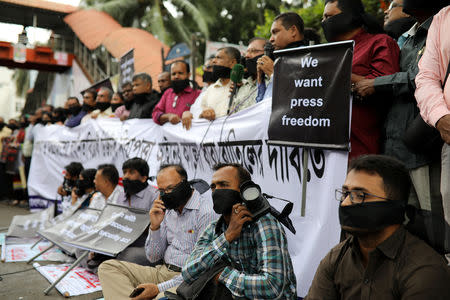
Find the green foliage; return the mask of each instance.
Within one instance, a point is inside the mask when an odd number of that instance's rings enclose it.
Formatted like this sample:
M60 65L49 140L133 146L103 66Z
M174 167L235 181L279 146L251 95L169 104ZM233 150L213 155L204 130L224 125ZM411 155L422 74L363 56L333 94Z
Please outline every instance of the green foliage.
M25 69L15 69L12 78L14 80L16 88L16 96L20 97L24 97L26 93L30 88L30 82L29 71Z

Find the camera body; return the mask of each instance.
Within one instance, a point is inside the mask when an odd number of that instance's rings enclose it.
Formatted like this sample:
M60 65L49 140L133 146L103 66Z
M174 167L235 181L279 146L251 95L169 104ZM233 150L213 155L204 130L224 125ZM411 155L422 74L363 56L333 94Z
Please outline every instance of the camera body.
M261 192L260 186L256 184L252 181L246 181L240 186L241 196L243 203L252 214L253 215L252 219L255 221L264 215L271 211L271 207L268 201Z

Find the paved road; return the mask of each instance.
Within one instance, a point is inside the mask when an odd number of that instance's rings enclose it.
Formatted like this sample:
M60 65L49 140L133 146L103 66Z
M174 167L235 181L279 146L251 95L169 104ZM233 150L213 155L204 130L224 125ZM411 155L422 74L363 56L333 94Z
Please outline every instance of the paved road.
M31 269L33 267L24 263L0 263L0 276L3 278L0 282L0 300L15 300L19 299L28 300L43 299L47 300L60 299L66 299L54 288L47 297L43 292L49 285L48 281L34 269L25 272L3 276L1 274ZM0 201L0 228L4 228L8 226L14 215L19 215L28 214L29 212L25 209L10 206ZM101 298L103 293L97 292L82 296L72 297L69 299L78 300L89 300ZM47 264L43 262L38 262L42 265Z

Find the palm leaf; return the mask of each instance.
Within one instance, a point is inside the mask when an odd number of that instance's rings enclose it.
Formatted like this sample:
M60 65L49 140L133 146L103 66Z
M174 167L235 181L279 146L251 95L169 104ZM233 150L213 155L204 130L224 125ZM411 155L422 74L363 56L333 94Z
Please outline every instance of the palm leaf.
M206 39L210 38L209 37L209 31L207 23L203 15L197 7L187 0L171 0L177 5L179 9L184 10L191 16L197 25L200 32L202 32Z

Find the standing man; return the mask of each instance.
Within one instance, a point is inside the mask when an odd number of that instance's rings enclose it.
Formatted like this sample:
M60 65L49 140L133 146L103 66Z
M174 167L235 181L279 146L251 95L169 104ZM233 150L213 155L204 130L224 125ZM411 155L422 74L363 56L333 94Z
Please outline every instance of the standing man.
M65 122L65 126L72 128L78 126L81 122L82 118L87 114L87 110L83 109L82 108L77 97L69 97L66 103L67 103L68 110L69 112L69 116Z
M271 36L269 41L272 45L274 50L278 50L299 47L307 45L304 39L304 23L301 17L297 13L291 12L286 12L275 17L271 27ZM256 102L260 102L264 99L272 97L273 81L274 58L265 55L257 60L258 82L258 93L256 98ZM270 82L266 86L266 79Z
M219 263L225 262L227 266L214 278L215 284L224 285L226 289L234 298L257 299L297 299L296 286L296 280L290 256L288 251L287 238L281 224L269 213L256 220L252 220L252 215L243 203L240 194L240 186L245 182L251 180L250 173L239 164L220 164L214 167L214 172L211 183L213 206L215 212L221 216L219 220L209 225L200 237L182 271L183 280L189 284L199 279L200 276Z
M171 76L169 72L164 71L158 75L158 85L160 90L159 97L161 98L166 90L171 87Z
M202 111L199 116L199 118L203 118L212 121L220 117L227 115L228 106L229 104L230 88L231 84L230 77L233 66L239 62L241 56L239 50L233 47L225 47L218 50L218 51L213 62L213 76L217 76L219 79L213 84L208 86L208 87L201 99L201 107ZM193 114L189 112L185 112L182 117L183 126L187 128L187 129L191 127L191 121L193 117Z
M99 268L99 276L106 300L114 299L128 299L134 288L145 288L137 299L150 299L163 297L166 290L174 290L183 281L180 274L181 268L192 251L196 241L207 225L217 217L213 211L211 202L191 187L187 180L187 173L181 165L166 165L161 167L157 177L158 188L160 192L159 198L154 201L150 214L150 228L145 248L148 260L154 263L164 261L154 267L150 267L114 260L110 260L101 264Z
M152 90L152 80L150 76L146 73L140 73L133 75L132 82L134 99L134 103L131 107L130 112L128 119L139 118L151 118L154 107L158 103L159 99L158 93Z
M170 71L172 87L167 90L159 102L154 108L152 116L155 123L162 125L168 122L175 124L180 123L183 112L188 111L199 95L201 91L197 89L194 90L190 85L190 69L189 64L181 60L171 64Z
M343 187L336 191L336 199L340 201L339 212L341 228L353 235L332 249L320 263L307 296L304 300L369 299L396 300L401 299L415 300L430 299L450 299L450 271L443 258L423 241L409 233L403 226L404 216L410 188L410 180L408 172L402 163L390 157L378 155L366 155L352 161Z
M91 119L103 118L107 118L113 116L113 113L111 107L111 101L113 93L112 90L106 87L101 87L98 92L97 94L95 106L96 106L96 110L93 111L82 119L81 123L84 123Z
M407 31L413 26L416 21L409 15L403 12L403 0L392 0L388 8L384 12L385 15L384 20L384 29L388 35L390 35L393 39L397 40L400 50L408 36Z
M434 127L438 130L444 142L441 153L441 174L440 189L442 196L442 202L444 215L446 223L445 247L447 259L450 261L450 190L449 182L450 170L450 84L449 76L450 68L450 37L448 33L450 26L450 6L447 6L434 16L433 21L428 31L428 35L426 43L426 50L419 63L419 72L415 79L417 87L415 94L420 111L423 118L429 125Z
M129 115L131 107L134 101L134 97L131 82L125 82L122 86L122 93L124 101L124 105L117 108L115 112L115 116L119 118L120 118L121 122L127 119Z

